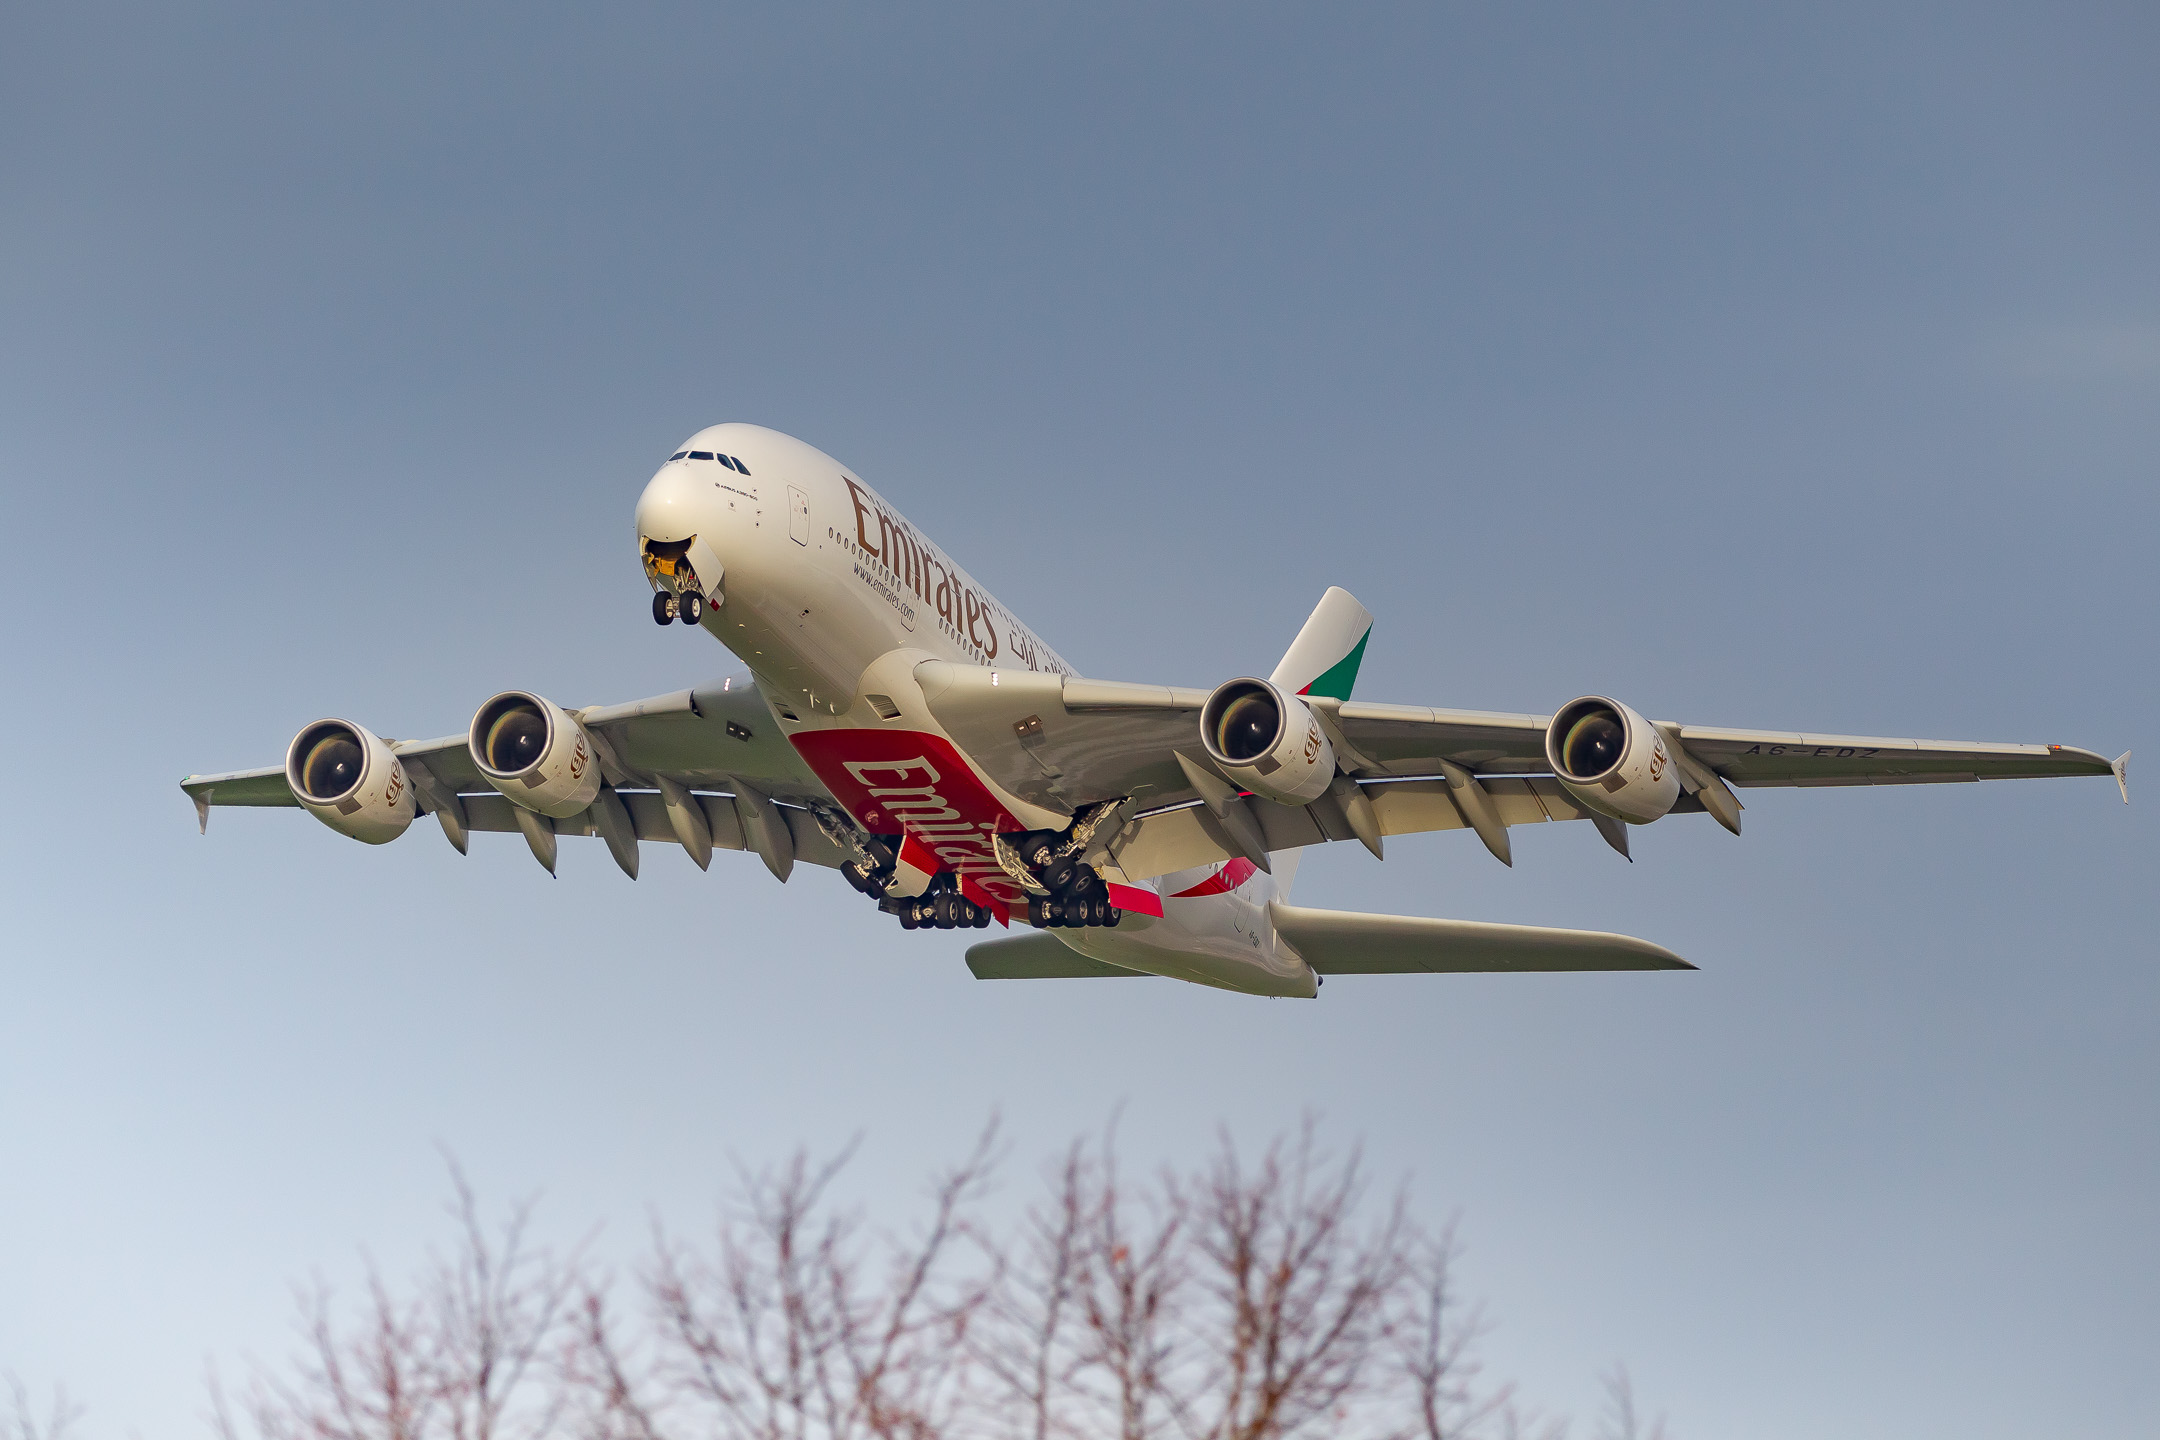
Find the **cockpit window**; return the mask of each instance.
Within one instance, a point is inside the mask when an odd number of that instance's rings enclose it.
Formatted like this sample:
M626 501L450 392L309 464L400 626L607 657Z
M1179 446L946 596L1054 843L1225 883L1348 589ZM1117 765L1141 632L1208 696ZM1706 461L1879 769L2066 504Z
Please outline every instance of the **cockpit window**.
M689 458L693 460L713 460L715 457L712 452L696 451L692 451L688 453Z
M738 468L737 463L729 456L725 454L717 454L716 457L720 463L732 469Z
M723 457L736 470L747 477L751 474L744 463L737 457Z
M670 462L684 460L688 454L687 450L682 452L677 452L673 455L669 457Z

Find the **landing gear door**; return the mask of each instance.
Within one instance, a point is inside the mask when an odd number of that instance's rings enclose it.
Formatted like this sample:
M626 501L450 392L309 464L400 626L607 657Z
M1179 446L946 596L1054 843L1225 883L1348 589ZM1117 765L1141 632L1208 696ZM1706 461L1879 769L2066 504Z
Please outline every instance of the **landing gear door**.
M789 510L789 527L791 539L799 545L808 546L810 535L810 522L808 502L805 491L791 484L787 487Z

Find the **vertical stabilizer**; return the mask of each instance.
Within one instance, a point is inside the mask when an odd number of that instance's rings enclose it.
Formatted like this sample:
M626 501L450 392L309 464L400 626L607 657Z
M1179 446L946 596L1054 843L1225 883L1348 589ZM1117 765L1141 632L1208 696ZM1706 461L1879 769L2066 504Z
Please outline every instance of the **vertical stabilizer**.
M1329 587L1270 678L1274 684L1292 692L1348 700L1369 638L1374 617L1347 591L1339 587Z

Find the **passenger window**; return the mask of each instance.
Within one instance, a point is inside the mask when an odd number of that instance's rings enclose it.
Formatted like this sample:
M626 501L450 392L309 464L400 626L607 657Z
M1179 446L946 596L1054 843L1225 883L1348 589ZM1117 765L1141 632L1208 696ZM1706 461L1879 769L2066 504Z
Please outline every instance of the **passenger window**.
M677 452L670 457L670 461L679 461L685 459L689 453L687 450L683 452Z
M692 451L688 453L691 460L713 460L715 457L712 452Z

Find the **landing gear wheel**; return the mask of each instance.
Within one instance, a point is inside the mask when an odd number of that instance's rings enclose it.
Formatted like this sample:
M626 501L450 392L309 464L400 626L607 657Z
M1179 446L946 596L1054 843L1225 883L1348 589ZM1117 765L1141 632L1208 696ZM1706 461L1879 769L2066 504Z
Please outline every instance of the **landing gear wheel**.
M700 623L704 610L704 602L702 597L693 592L682 595L678 603L678 617L683 624L695 626Z
M664 590L654 592L652 604L652 612L655 623L661 625L667 625L676 618L676 598Z
M1054 893L1063 893L1071 883L1077 866L1071 857L1059 856L1048 860L1037 872L1038 878L1045 888Z

